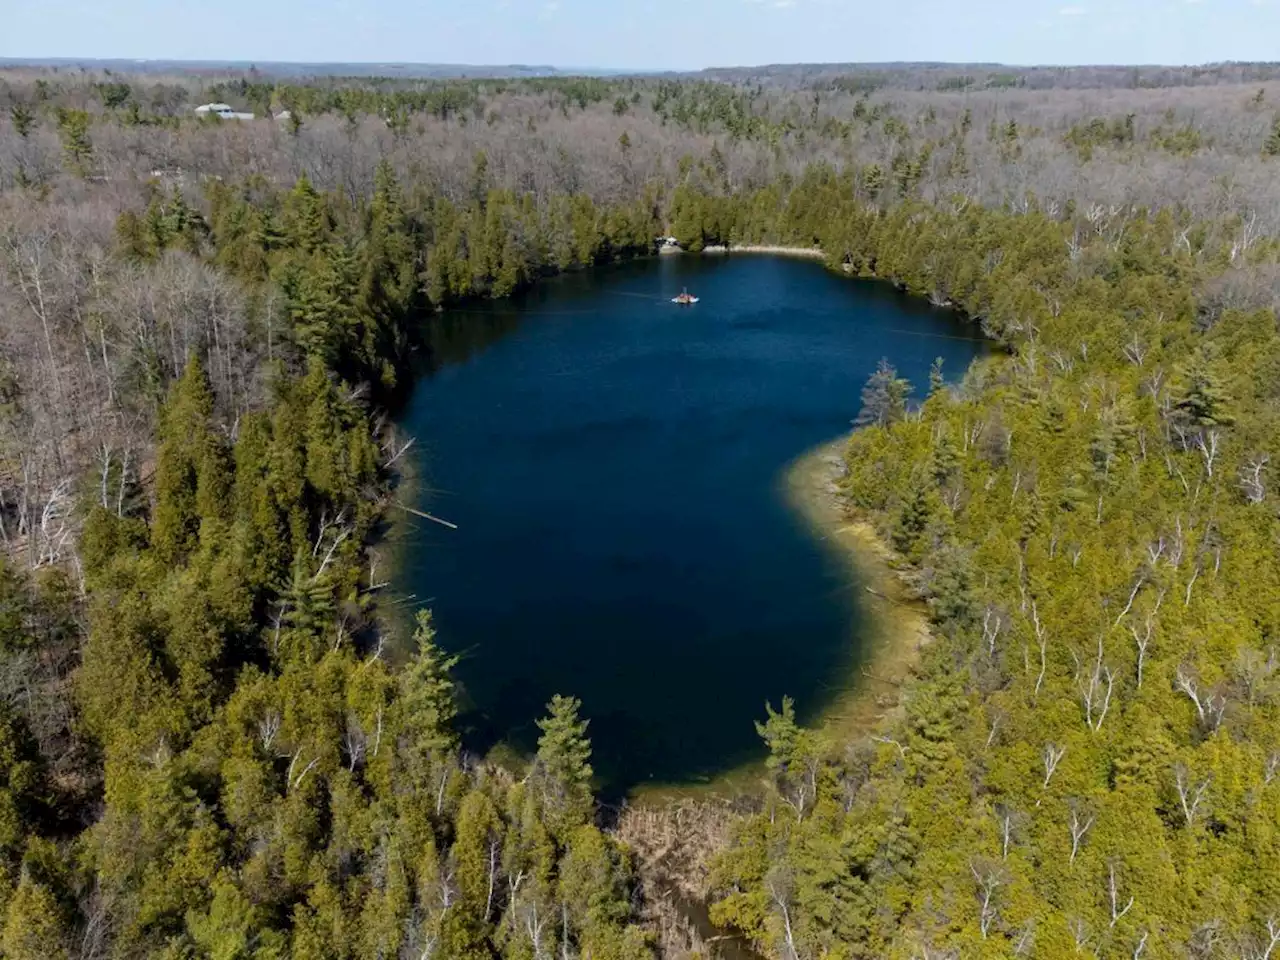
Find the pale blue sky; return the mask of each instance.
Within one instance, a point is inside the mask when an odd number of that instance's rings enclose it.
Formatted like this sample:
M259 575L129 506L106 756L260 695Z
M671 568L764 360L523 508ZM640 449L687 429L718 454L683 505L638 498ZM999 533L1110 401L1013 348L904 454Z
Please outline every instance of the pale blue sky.
M1280 0L887 0L391 0L0 0L0 58L45 56L365 62L528 63L574 67L674 68L790 62L929 60L1029 63L1192 63L1280 58Z

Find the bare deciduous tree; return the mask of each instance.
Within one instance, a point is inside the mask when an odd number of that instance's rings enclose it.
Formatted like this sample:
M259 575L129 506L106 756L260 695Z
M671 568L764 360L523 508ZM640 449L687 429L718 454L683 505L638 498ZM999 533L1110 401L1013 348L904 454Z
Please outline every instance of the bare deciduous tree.
M976 884L979 909L979 926L982 938L986 940L993 925L999 917L996 905L996 896L999 890L1008 880L1000 866L983 861L975 861L970 864L970 871Z
M1192 778L1188 769L1184 764L1179 763L1175 768L1175 787L1187 827L1193 825L1199 813L1200 808L1211 781L1207 778L1197 784L1192 782Z
M1263 923L1263 934L1247 937L1241 948L1241 960L1271 960L1280 945L1280 918L1271 915Z
M1052 778L1066 752L1066 747L1059 747L1052 743L1046 743L1043 753L1043 761L1045 774L1041 789L1047 789Z
M1040 666L1033 692L1038 696L1044 681L1047 668L1047 634L1038 615L1037 603L1033 601L1031 605L1033 627L1037 642L1039 654Z
M1264 471L1269 463L1269 455L1261 454L1250 458L1240 469L1240 483L1242 491L1248 503L1256 505L1262 503L1266 496L1266 489Z
M1073 863L1078 854L1081 843L1094 824L1096 818L1092 815L1085 815L1081 810L1078 804L1073 803L1070 808L1068 824L1072 842L1070 858L1069 862Z
M1125 904L1121 907L1116 874L1116 866L1113 861L1108 867L1108 892L1111 916L1110 926L1114 928L1119 921L1132 909L1135 901L1134 897L1130 896Z
M1076 953L1083 953L1088 947L1090 936L1090 932L1088 926L1082 918L1074 917L1067 920L1067 926L1074 942Z
M1227 704L1226 698L1215 692L1203 690L1193 669L1185 665L1179 665L1175 675L1175 688L1186 695L1195 706L1200 724L1207 731L1216 731L1220 726L1225 715Z
M1101 635L1098 639L1096 656L1091 668L1086 671L1080 670L1077 657L1077 683L1079 688L1087 726L1094 734L1101 730L1109 710L1114 688L1114 671L1103 662L1104 652Z

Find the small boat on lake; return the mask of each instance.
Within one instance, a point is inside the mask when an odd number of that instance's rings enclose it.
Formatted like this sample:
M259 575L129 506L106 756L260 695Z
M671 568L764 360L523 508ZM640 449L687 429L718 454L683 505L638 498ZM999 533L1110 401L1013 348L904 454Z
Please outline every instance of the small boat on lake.
M686 289L671 301L678 305L692 305L699 302L699 298L690 294Z

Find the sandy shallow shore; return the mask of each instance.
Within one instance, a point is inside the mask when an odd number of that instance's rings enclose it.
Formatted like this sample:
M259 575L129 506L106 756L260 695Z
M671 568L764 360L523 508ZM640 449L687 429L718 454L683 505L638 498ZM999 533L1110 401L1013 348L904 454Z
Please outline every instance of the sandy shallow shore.
M845 472L843 453L848 440L843 437L803 454L784 471L781 480L783 497L837 562L847 567L851 603L850 639L851 670L836 681L840 690L815 724L827 733L835 750L872 734L882 720L900 708L900 690L931 638L925 606L910 595L894 566L894 554L869 522L848 516L838 485ZM645 787L636 791L621 812L614 831L635 854L647 906L669 955L705 955L704 945L714 945L723 960L761 960L761 956L733 932L714 927L708 909L711 867L717 853L724 849L740 811L751 808L764 786L762 762L734 770L703 784Z
M826 256L821 249L813 247L800 247L780 245L753 245L729 246L718 245L704 248L700 253L704 255L719 255L743 253L796 257L821 260ZM663 255L681 255L690 252L680 247L659 247L658 254Z
M743 245L730 247L720 246L705 248L702 252L706 254L747 253L798 257L814 259L823 259L825 255L821 249L809 247L799 247L775 245Z
M909 676L931 636L925 606L912 597L893 566L893 554L870 522L848 516L838 486L845 470L843 455L848 437L842 437L805 453L785 469L780 480L782 496L822 544L849 573L850 606L859 612L849 620L850 668L847 674L832 681L838 690L815 723L840 745L870 734L881 720L897 708L901 686ZM631 800L649 806L699 799L731 800L759 791L764 764L755 763L730 771L704 783L637 787Z
M910 594L893 564L894 554L870 522L849 516L837 486L845 471L843 455L848 439L843 437L800 456L786 471L784 482L787 501L807 523L814 534L850 572L851 588L859 592L854 600L861 614L852 626L851 644L860 650L858 665L840 693L824 712L820 725L840 743L868 735L881 720L897 707L900 689L918 662L921 649L931 638L926 606Z

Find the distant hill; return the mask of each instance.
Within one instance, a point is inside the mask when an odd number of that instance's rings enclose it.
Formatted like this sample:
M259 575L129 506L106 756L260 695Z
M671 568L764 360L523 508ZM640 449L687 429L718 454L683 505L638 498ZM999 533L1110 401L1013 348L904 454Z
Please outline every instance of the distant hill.
M221 60L195 61L183 60L51 58L0 58L0 67L75 69L141 74L188 74L201 75L231 73L239 74L252 70L272 77L400 77L418 79L504 78L525 78L571 76L603 76L616 75L626 72L604 68L559 68L547 65L495 65L387 63L332 63L260 62Z
M727 83L757 83L786 88L840 88L850 92L867 92L880 88L954 91L1000 88L1099 88L1172 87L1264 82L1280 78L1280 63L1231 62L1189 66L1135 65L1026 66L990 63L888 62L882 63L776 64L770 65L710 68L691 75Z
M252 71L269 78L292 80L311 78L383 78L407 80L524 79L583 77L668 77L734 84L762 85L777 89L837 90L861 95L878 89L923 90L961 93L986 89L1023 88L1121 89L1202 86L1266 82L1280 79L1280 63L1229 62L1191 66L1134 65L1022 66L987 63L914 62L783 64L717 67L688 71L626 70L604 67L566 67L520 64L501 65L406 63L330 63L67 58L0 58L0 68L75 70L129 74L205 77L241 76Z

